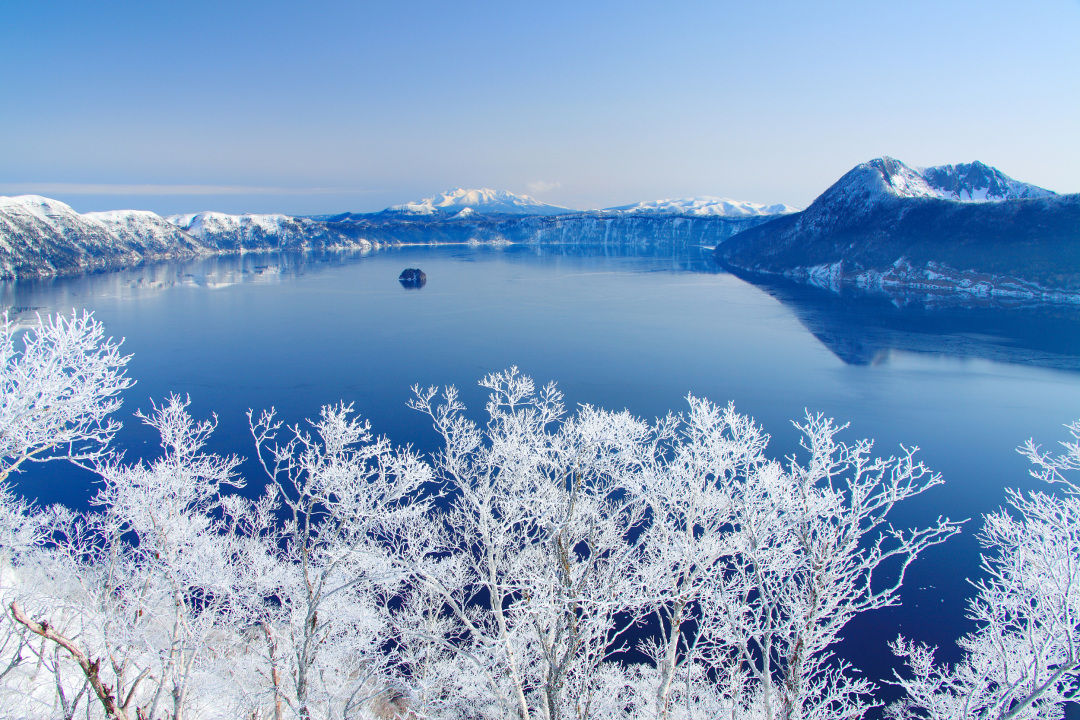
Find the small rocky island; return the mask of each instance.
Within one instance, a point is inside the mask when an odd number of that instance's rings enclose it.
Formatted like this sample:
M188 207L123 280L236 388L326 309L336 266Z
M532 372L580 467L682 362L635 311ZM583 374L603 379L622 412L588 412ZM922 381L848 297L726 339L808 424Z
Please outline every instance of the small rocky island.
M401 273L398 279L402 286L408 289L420 289L426 285L426 275L420 268L406 268Z

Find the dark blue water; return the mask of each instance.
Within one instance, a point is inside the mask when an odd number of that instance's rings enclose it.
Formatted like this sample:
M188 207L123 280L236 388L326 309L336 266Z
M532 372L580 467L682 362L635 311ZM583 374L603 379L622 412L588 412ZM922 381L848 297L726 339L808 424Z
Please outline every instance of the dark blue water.
M947 483L910 502L893 519L899 525L917 524L941 515L973 518L964 535L926 553L910 572L902 606L853 621L844 653L876 678L886 675L889 659L885 643L899 631L941 646L947 658L962 627L967 577L977 572L977 516L1003 503L1005 487L1030 487L1026 465L1013 449L1032 435L1048 443L1063 438L1062 424L1080 416L1080 311L1075 309L899 308L888 301L845 297L780 284L759 288L711 266L706 256L618 257L579 249L403 248L361 256L285 256L251 255L2 287L0 300L19 314L89 307L134 356L128 371L139 382L126 396L124 415L172 392L190 394L195 415L220 415L212 450L251 454L244 411L274 406L290 422L314 415L322 404L344 399L395 441L429 449L436 438L422 418L404 407L411 384L457 384L478 411L484 396L474 385L482 374L516 364L538 380L557 379L570 404L590 403L652 417L680 407L687 392L726 402L757 418L772 434L775 454L790 452L796 439L789 422L809 408L851 422L850 436L875 437L883 454L903 443L921 446L923 461L943 474ZM21 476L20 489L42 501L84 505L92 490L88 477L53 466ZM155 438L130 420L119 440L133 457L154 449ZM421 267L429 278L423 290L405 290L396 280L404 267ZM262 481L247 464L253 486Z

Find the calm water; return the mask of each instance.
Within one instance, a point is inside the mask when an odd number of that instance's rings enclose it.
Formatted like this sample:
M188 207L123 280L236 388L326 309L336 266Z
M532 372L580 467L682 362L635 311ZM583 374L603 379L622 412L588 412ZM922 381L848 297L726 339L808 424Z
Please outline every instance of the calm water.
M139 383L126 395L125 414L173 392L190 394L195 414L219 413L220 423L213 450L250 454L244 410L275 405L288 421L315 415L320 405L344 398L394 440L430 449L435 437L422 418L404 408L411 384L457 384L478 411L484 397L474 384L482 374L516 364L538 380L557 379L570 404L590 403L652 417L680 407L687 392L727 402L756 417L772 434L775 454L791 451L795 437L789 422L809 408L852 423L849 437L872 436L884 454L902 443L919 445L925 462L945 475L946 484L908 503L893 521L909 525L941 515L973 518L963 536L930 551L910 571L902 606L851 623L845 655L878 678L889 663L885 644L899 630L948 649L961 628L967 576L976 572L978 515L1001 504L1005 487L1029 487L1026 464L1013 449L1030 436L1049 443L1063 438L1062 424L1080 416L1080 310L900 309L884 301L860 301L788 286L759 288L713 268L705 257L621 257L551 249L401 248L365 256L279 256L250 255L0 288L2 303L19 314L89 307L134 356L128 371ZM22 476L21 488L43 501L83 505L92 490L89 479L74 471L51 468ZM156 439L129 421L120 440L133 456L152 450ZM429 280L422 290L405 290L395 279L402 268L421 267Z

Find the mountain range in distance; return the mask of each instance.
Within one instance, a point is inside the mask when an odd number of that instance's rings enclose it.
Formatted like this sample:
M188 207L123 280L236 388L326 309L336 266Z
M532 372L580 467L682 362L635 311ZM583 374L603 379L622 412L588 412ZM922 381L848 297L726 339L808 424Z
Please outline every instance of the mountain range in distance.
M666 246L715 245L738 232L793 208L706 197L664 201L592 211L578 211L544 203L530 197L486 188L454 190L373 213L347 213L311 217L265 214L190 213L163 217L148 211L124 210L80 214L63 202L35 195L0 198L0 278L44 277L123 267L146 261L184 258L216 253L279 250L335 249L364 250L391 244L516 243L599 245L623 245L644 251Z
M371 219L385 217L400 219L434 220L467 219L480 215L539 216L575 215L586 214L598 216L617 215L671 215L676 216L741 218L778 215L797 211L798 208L782 204L767 205L722 197L708 196L661 200L590 210L578 210L542 202L530 196L487 188L473 189L458 188L418 201L395 205L376 213L345 213L315 216L319 220Z
M391 244L510 243L596 246L641 252L714 245L717 259L727 268L751 279L756 275L778 276L836 291L844 288L887 293L1080 303L1080 195L1062 195L1012 178L980 162L915 169L887 156L854 167L803 210L780 204L767 205L711 196L653 201L588 211L576 211L505 191L461 188L376 212L300 217L276 214L191 213L164 218L146 210L78 213L62 202L38 196L0 197L0 278L42 277L121 267L154 260L187 258L206 254L274 250L342 249L363 250Z

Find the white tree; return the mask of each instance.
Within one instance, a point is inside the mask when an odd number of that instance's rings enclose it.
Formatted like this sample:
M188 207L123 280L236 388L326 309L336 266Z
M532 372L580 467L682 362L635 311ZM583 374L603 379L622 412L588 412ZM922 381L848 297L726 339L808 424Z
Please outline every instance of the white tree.
M134 719L237 717L314 720L362 717L515 718L522 720L659 717L794 720L858 718L872 704L870 683L855 677L831 651L852 616L894 604L907 567L921 551L958 531L947 519L915 532L894 530L887 519L896 504L941 482L904 447L897 457L874 458L870 441L842 442L840 425L812 414L800 424L803 452L783 461L767 456L768 437L750 417L690 396L688 412L651 422L585 405L568 415L555 385L538 386L514 368L481 379L489 393L484 424L470 420L456 390L415 389L411 407L429 416L443 443L431 466L410 449L396 448L343 404L325 407L309 425L283 426L272 411L248 418L268 487L256 502L236 494L238 459L204 451L217 419L197 423L176 395L139 417L162 435L161 458L129 464L105 451L116 425L106 417L124 386L122 358L89 316L42 324L50 339L8 356L3 420L12 426L0 480L29 462L65 456L95 470L103 483L91 512L36 511L0 484L0 543L14 560L3 592L12 613L0 638L0 702L23 697L40 714ZM1063 518L1052 496L1014 497L1014 505L1033 520L1020 532L1003 513L987 532L991 542L1022 544ZM1050 650L1038 663L1054 669L1025 707L1049 707L1051 696L1071 693L1076 661ZM1046 479L1058 481L1080 464L1079 442L1059 457L1027 449ZM1040 549L1041 557L1076 558L1075 544ZM1000 611L1015 589L987 597L982 612ZM1071 575L1044 571L1036 584L1070 583ZM81 367L82 386L53 366Z
M282 426L272 410L249 418L259 459L271 482L266 501L272 512L283 512L285 522L266 527L262 538L268 553L277 559L283 574L280 582L264 591L269 597L262 626L267 639L269 673L276 708L286 702L300 719L309 720L317 710L322 717L350 717L392 688L387 683L386 607L403 578L399 568L388 558L388 539L425 523L426 505L417 498L418 491L431 476L429 467L409 450L395 450L386 438L372 436L370 423L353 417L351 405L324 406L309 430L298 425L289 427L286 440L277 442Z
M0 594L5 610L15 599L21 576L31 574L50 525L49 519L12 491L11 477L29 463L66 459L86 466L104 457L120 424L109 416L120 406L120 394L133 383L124 374L129 357L119 353L120 343L105 336L103 327L88 311L67 316L49 316L26 329L19 328L5 313L0 326ZM5 613L0 622L0 680L6 692L27 702L40 700L40 695L25 691L25 678L19 676L26 658L35 656L26 643L29 630ZM63 713L67 715L74 700L66 696ZM39 665L50 660L37 653ZM52 669L61 667L58 657Z
M1033 463L1032 476L1055 485L1059 493L1009 491L1009 508L985 515L985 524L979 538L984 548L982 559L983 578L974 584L976 593L969 605L969 616L977 628L958 642L965 655L955 666L934 664L934 649L899 637L893 650L906 661L909 673L896 679L908 697L891 708L892 716L899 719L956 720L1050 720L1063 717L1065 702L1080 699L1080 488L1075 474L1080 468L1080 420L1067 426L1073 439L1062 443L1063 453L1046 453L1031 440L1019 450Z
M766 463L764 452L768 437L750 419L735 412L732 405L722 409L710 402L689 396L690 411L685 417L670 417L658 427L657 448L649 471L641 475L641 485L635 488L649 507L649 525L644 541L643 581L653 599L651 606L659 633L643 648L655 667L654 698L639 709L665 718L670 712L676 682L694 686L704 681L695 651L699 639L713 637L719 628L709 622L722 616L701 614L703 600L723 578L725 562L736 552L736 493L741 478L751 477L759 466Z
M41 543L43 528L28 503L15 495L10 486L11 475L28 463L63 459L87 465L107 455L109 443L121 424L110 416L120 405L120 394L134 383L124 373L130 356L120 355L119 343L105 337L103 326L89 312L69 316L49 316L23 331L5 313L0 324L0 590L6 585L4 575L16 554Z
M235 626L245 620L232 599L239 592L238 561L240 555L223 501L223 488L240 484L233 471L239 460L202 452L217 420L195 422L187 412L188 401L172 395L165 404L137 416L160 433L163 455L153 462L127 465L113 457L96 468L104 486L92 502L99 510L51 524L53 546L41 569L53 575L36 593L39 607L44 596L52 607L33 618L16 605L11 606L15 619L31 631L61 647L86 675L108 717L172 718L182 720L191 706L200 707L216 675L209 668L235 639Z
M640 472L648 456L650 427L626 413L608 413L587 407L565 420L562 396L552 383L538 390L532 380L512 368L486 377L479 383L490 391L484 429L467 419L455 388L445 389L440 404L433 404L437 389L415 390L412 406L431 417L445 444L435 460L439 476L448 486L447 506L438 522L424 528L425 536L411 538L417 553L407 559L419 589L429 592L450 623L417 628L471 666L471 674L487 687L488 705L473 709L485 716L549 719L603 717L608 698L599 695L608 658L642 611L643 601L635 567L639 559L643 504L627 491L629 475Z
M855 718L866 712L872 685L851 675L830 651L854 615L895 604L907 567L921 551L957 532L957 525L941 519L923 530L903 532L886 525L894 505L941 482L904 448L898 457L874 458L869 440L847 445L836 437L843 428L817 415L799 425L807 458L780 463L765 456L768 437L748 417L691 396L687 416L671 416L651 425L628 415L585 407L565 418L561 396L552 384L540 389L513 368L481 381L491 392L483 429L468 419L453 387L434 405L435 389L417 390L413 406L431 417L445 444L436 461L451 501L439 524L429 526L409 560L421 586L435 595L453 620L443 644L470 661L491 690L493 715L539 718L667 715L781 718ZM627 629L650 614L658 633L644 647L652 667L627 667L614 661Z
M19 343L20 329L5 314L0 328L0 484L26 463L63 459L87 464L104 456L110 440L121 425L110 415L120 407L120 394L133 384L123 373L129 357L120 354L119 343L105 337L103 326L88 312L49 316L24 332Z
M723 616L722 630L716 638L702 638L698 652L729 686L726 705L751 711L750 716L786 720L809 718L861 718L872 705L872 683L852 676L832 651L842 629L856 615L897 604L906 569L922 550L958 532L958 525L941 518L925 529L900 531L888 524L888 515L898 503L942 482L940 478L914 459L916 448L903 448L898 456L873 458L871 441L842 442L836 435L845 428L824 417L808 414L804 422L796 424L806 457L755 465L750 476L738 480L735 497L737 546L712 596L706 599L702 614Z
M873 458L871 441L843 442L837 436L845 428L814 414L797 426L807 458L777 462L765 454L769 438L752 419L690 395L688 413L665 421L658 437L657 455L640 490L651 510L642 580L652 600L659 634L644 647L655 669L644 674L651 711L657 716L759 718L861 718L868 706L871 684L852 676L831 651L845 625L856 615L895 604L907 567L925 547L941 542L958 530L955 524L941 519L923 530L901 533L886 524L894 505L939 483L941 478L914 460L915 449L904 449L897 457Z

